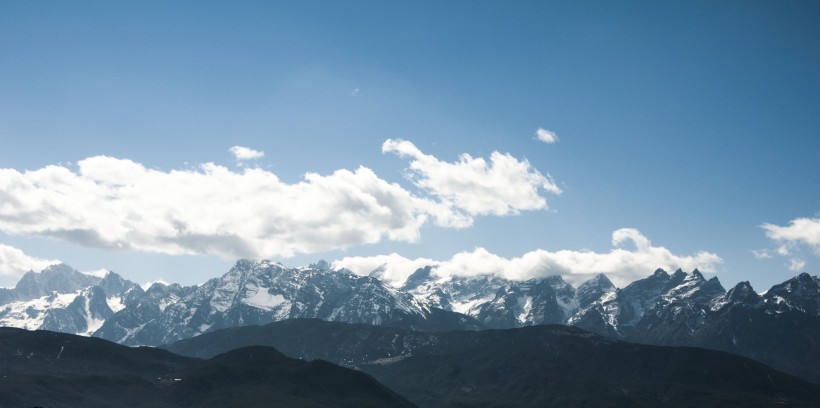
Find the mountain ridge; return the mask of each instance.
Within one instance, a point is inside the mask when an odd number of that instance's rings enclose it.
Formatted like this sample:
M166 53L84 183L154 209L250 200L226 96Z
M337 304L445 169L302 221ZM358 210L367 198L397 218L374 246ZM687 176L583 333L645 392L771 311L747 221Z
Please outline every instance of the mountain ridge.
M559 325L541 325L518 328L428 333L387 327L322 321L317 319L294 319L261 326L247 326L220 330L168 345L166 349L179 354L206 358L230 349L256 344L271 346L292 357L326 360L367 372L385 385L423 407L458 407L619 406L647 407L748 406L785 406L806 407L820 400L820 387L776 371L749 359L721 352L687 347L660 347L628 343L597 335L575 327ZM794 390L791 385L794 380L801 385Z
M359 276L345 269L335 270L323 260L305 267L287 268L278 262L241 260L224 275L197 286L155 283L146 290L111 271L102 278L83 275L66 266L48 268L47 275L65 274L68 278L56 280L65 291L82 286L76 282L89 279L96 285L66 293L53 292L37 298L0 305L1 325L36 329L40 328L99 337L129 345L160 345L227 327L261 324L293 318L319 318L332 321L374 324L423 331L500 329L542 324L566 324L616 339L646 344L705 347L749 357L820 384L820 352L814 344L820 344L820 279L804 273L775 286L761 296L743 281L727 292L716 277L706 278L697 270L667 272L661 269L620 289L601 273L574 288L559 276L513 282L493 276L453 277L443 278L434 274L432 267L420 268L411 275L401 289L390 287L373 276ZM25 291L30 296L42 294L49 283L31 272L25 280L39 285ZM771 336L789 337L781 343Z

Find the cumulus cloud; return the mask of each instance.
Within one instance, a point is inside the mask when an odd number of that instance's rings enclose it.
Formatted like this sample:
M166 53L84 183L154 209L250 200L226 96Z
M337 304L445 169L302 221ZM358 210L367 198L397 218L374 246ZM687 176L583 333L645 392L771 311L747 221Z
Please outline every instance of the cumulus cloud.
M264 152L255 150L247 147L239 146L232 146L228 151L234 156L236 160L240 161L257 159L265 156Z
M551 144L556 142L559 140L557 135L553 132L543 128L538 128L535 133L536 138L541 141L545 143Z
M788 226L782 226L766 223L761 226L764 230L768 238L782 244L805 245L820 255L820 218L798 218L791 221Z
M820 218L798 218L790 221L789 225L783 226L767 223L762 224L761 227L765 232L766 236L779 246L774 250L777 254L789 258L787 265L791 271L803 271L806 265L806 261L800 257L802 251L801 248L807 248L820 257Z
M60 260L50 260L33 257L27 255L21 250L17 248L0 243L0 281L0 285L12 284L18 280L22 275L31 270L36 271L40 271L51 265L60 263Z
M419 239L421 227L426 224L455 228L470 226L476 214L512 214L522 210L543 208L547 204L538 194L537 187L551 183L526 163L501 154L492 166L477 169L492 177L510 176L504 191L493 193L488 205L478 197L488 186L468 181L457 192L446 185L439 186L438 176L433 176L435 189L418 194L382 179L365 166L354 170L340 169L326 175L307 173L300 182L284 183L274 173L258 168L247 168L237 171L211 163L183 170L160 171L133 161L105 156L95 156L79 161L75 168L54 165L31 171L0 169L0 231L19 235L50 237L88 247L133 250L171 254L212 254L227 258L246 257L258 258L289 257L298 253L313 253L388 240L413 242ZM423 160L447 166L431 156L424 156ZM468 192L474 187L480 192Z
M571 250L548 251L540 249L525 253L519 257L507 258L494 254L483 248L457 253L448 260L433 261L426 259L408 259L393 254L370 261L364 257L346 258L336 261L333 265L346 267L356 273L365 275L371 272L374 265L380 266L387 263L391 275L385 280L395 286L401 286L409 275L423 265L435 266L434 273L442 279L457 276L493 275L514 280L522 280L557 275L563 276L568 282L576 284L602 273L606 274L616 285L623 286L639 278L645 277L659 267L671 271L679 268L690 270L697 268L705 273L714 272L723 261L721 257L713 253L702 251L692 255L678 255L661 246L653 246L649 239L635 229L625 228L612 232L613 249L605 253Z
M389 139L382 145L382 151L395 153L402 157L411 157L409 178L414 184L456 211L468 216L483 215L515 215L525 210L538 210L547 208L547 200L541 195L542 191L560 195L561 190L550 177L542 175L538 170L534 169L526 159L519 160L508 154L493 152L488 163L484 158L474 158L468 154L462 154L455 163L442 161L431 155L425 154L411 142L398 139Z

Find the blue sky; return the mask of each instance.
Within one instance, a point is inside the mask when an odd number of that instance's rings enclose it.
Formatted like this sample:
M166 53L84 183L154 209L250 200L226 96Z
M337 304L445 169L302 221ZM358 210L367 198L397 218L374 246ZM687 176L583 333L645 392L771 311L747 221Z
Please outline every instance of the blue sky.
M323 176L364 166L386 183L397 183L410 194L441 203L448 194L424 189L406 177L413 158L381 149L387 139L404 139L439 162L456 163L462 153L488 161L497 150L555 183L562 193L535 188L549 208L529 208L509 196L512 213L471 212L472 225L456 229L425 221L414 239L379 238L373 243L335 241L320 248L277 257L286 265L397 253L407 259L450 260L456 253L475 253L477 247L506 260L542 249L553 272L586 274L581 265L567 266L566 255L611 254L613 231L635 229L655 247L665 249L684 266L707 259L726 286L749 279L758 291L802 271L819 274L820 142L820 7L814 2L456 2L7 2L0 3L0 168L21 174L55 164L78 174L77 162L102 155L129 161L159 172L200 172L200 163L213 163L238 174L255 167L289 185L298 184L309 171ZM123 249L53 232L56 227L41 218L36 229L22 215L22 206L0 206L0 243L39 260L59 259L82 270L110 268L132 279L200 282L228 270L234 259L214 241L193 250L147 245ZM239 145L265 153L263 157L238 162L227 149ZM105 203L92 200L72 211L88 212L86 218L105 213ZM546 145L534 137L538 127L557 133L559 142ZM9 181L1 186L18 200L28 197ZM18 271L5 270L0 284L13 284ZM700 251L718 256L722 262L696 256ZM430 173L416 173L417 178L436 181ZM69 190L69 201L83 191ZM249 210L246 218L264 216Z

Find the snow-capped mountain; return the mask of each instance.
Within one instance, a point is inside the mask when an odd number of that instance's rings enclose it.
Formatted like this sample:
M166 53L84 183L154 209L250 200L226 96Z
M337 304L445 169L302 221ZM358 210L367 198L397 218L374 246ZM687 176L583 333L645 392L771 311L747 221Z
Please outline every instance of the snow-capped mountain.
M639 320L631 334L635 337L647 338L646 333L651 332L653 336L659 338L663 336L684 337L699 329L704 323L707 315L711 310L711 305L714 299L721 297L725 294L725 290L716 277L706 280L696 268L690 275L678 270L672 275L667 289L647 312ZM667 331L656 329L673 322L675 329Z
M77 334L89 335L97 331L106 320L125 307L124 303L132 296L134 288L139 289L138 285L124 279L115 273L109 272L102 278L81 273L64 264L50 266L40 273L30 272L26 273L14 288L6 291L6 295L12 300L0 306L0 325L29 329L42 329Z
M476 317L482 322L491 327L502 328L517 327L538 324L563 324L578 308L575 288L564 282L560 276L553 276L543 279L532 279L522 282L509 282L498 291L492 301L480 305L477 309Z
M651 276L635 281L624 288L608 292L578 312L568 320L568 324L576 326L596 333L612 337L620 338L630 331L643 316L646 311L653 306L663 293L669 289L672 278L667 272L658 268Z
M541 324L569 324L614 338L659 345L688 345L722 350L751 357L793 373L811 377L813 372L799 372L799 361L820 361L820 303L820 279L803 274L773 287L761 296L745 281L726 292L716 278L705 279L699 271L666 273L662 269L619 290L602 274L574 287L558 276L516 282L492 276L438 277L433 266L416 270L400 289L391 287L374 276L358 276L345 269L335 270L325 261L300 268L287 268L277 262L241 260L224 275L197 286L155 283L146 290L110 271L103 278L84 274L64 265L52 266L39 273L27 273L15 288L0 290L0 325L30 329L45 329L83 335L92 335L128 345L158 345L223 328L261 324L295 318L317 318L330 321L371 324L426 331L517 327ZM772 336L787 337L788 350L771 351Z
M767 309L775 312L790 311L798 311L817 316L820 316L820 277L813 277L806 273L802 273L796 277L774 286L767 291L763 296L763 301Z
M101 278L79 272L64 264L58 264L49 266L39 273L32 271L28 272L20 279L14 289L4 291L4 303L16 300L24 301L38 298L49 295L53 293L72 293L99 283Z
M158 282L151 285L148 289L143 291L138 285L133 291L133 295L128 297L124 303L124 307L112 316L108 318L93 335L121 343L133 338L135 332L149 323L159 318L164 310L170 305L176 303L179 299L192 293L196 288L195 286L183 287L178 284L168 285ZM146 338L144 344L159 344L161 336L157 334L156 338L151 338L147 330L140 335Z
M472 316L489 327L498 328L510 328L538 324L564 324L576 311L616 288L605 275L599 275L580 285L577 289L567 283L559 276L528 280L522 282L508 280L489 275L470 277L439 277L434 274L432 266L428 266L417 270L409 276L402 288L412 294L421 301L431 306Z
M691 346L719 350L748 357L815 382L820 382L820 372L814 368L820 366L820 317L816 308L820 293L818 289L818 279L805 273L774 286L762 296L756 293L748 282L741 282L727 292L710 299L708 294L720 292L715 285L702 285L702 296L693 296L689 302L672 304L657 313L648 313L644 319L625 339L630 341L658 345Z
M442 278L433 274L431 266L418 269L410 275L401 289L411 294L419 300L430 306L473 316L477 315L480 306L494 300L499 291L511 282L492 276L460 277L448 277Z
M603 274L599 274L593 278L580 284L576 291L576 296L579 309L584 309L594 302L601 298L605 295L616 290L615 285Z
M121 312L105 323L96 336L125 344L143 344L158 345L227 327L262 324L293 318L306 317L341 322L396 326L425 330L479 327L468 318L428 307L409 294L388 286L375 278L359 276L345 270L332 270L325 261L302 268L290 269L276 262L240 260L229 272L219 278L214 278L186 293L170 288L169 293L178 299L163 307L136 305Z

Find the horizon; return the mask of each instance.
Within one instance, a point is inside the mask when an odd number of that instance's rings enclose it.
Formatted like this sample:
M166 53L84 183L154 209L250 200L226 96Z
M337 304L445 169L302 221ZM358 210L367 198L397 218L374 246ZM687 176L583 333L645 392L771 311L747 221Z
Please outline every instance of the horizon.
M515 279L560 275L569 282L602 272L620 287L658 268L692 270L719 277L724 284L748 281L759 291L801 274L820 275L820 136L820 4L757 2L723 4L495 3L343 4L321 1L287 5L253 2L212 4L4 2L0 9L0 123L0 286L13 286L25 272L58 261L81 271L111 270L137 283L161 280L188 285L223 275L240 257L271 258L293 268L323 259L361 271L387 262L397 277L417 264L438 263L450 274L492 274Z

